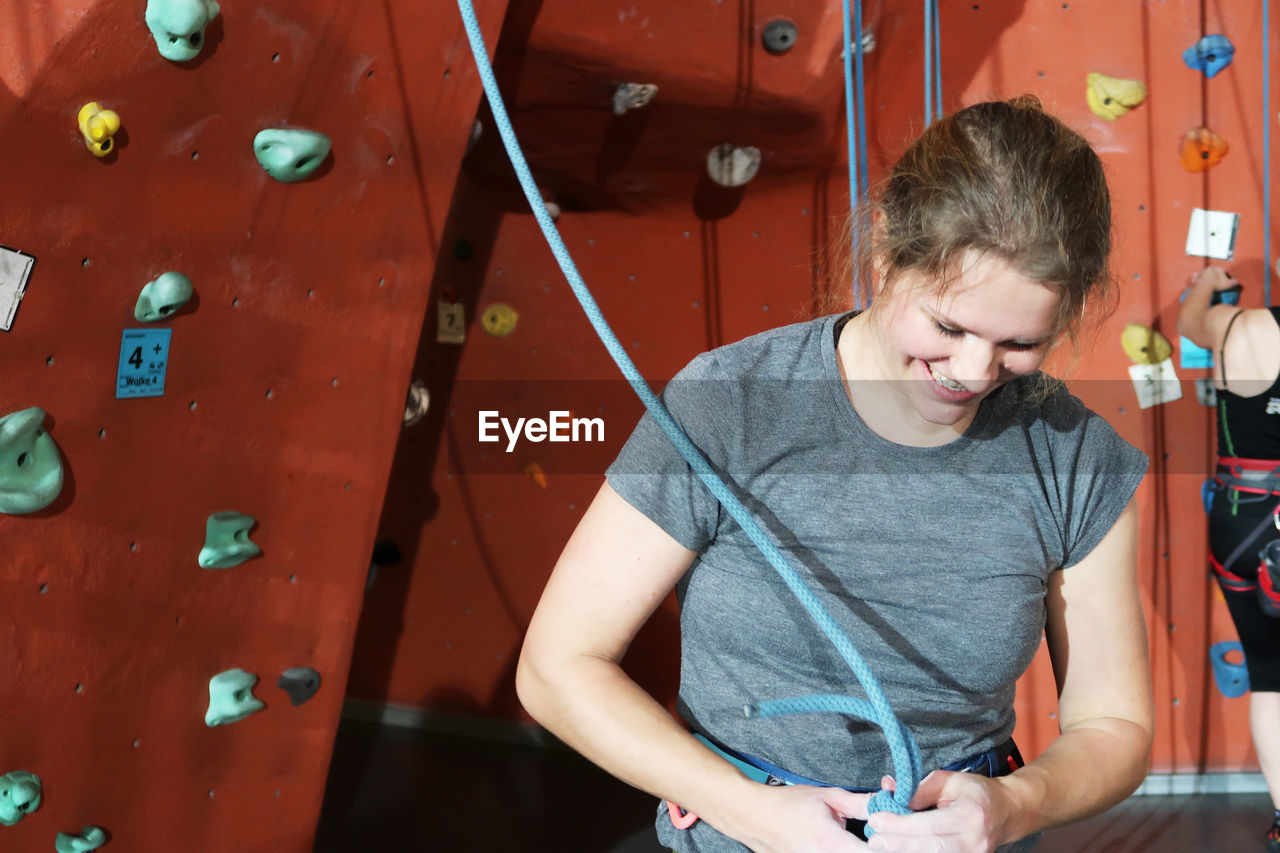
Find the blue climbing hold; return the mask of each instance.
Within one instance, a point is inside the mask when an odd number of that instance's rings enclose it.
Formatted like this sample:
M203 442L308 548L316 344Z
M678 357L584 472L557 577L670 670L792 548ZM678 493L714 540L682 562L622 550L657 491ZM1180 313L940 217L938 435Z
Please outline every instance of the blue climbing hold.
M1249 678L1243 657L1243 648L1239 642L1229 641L1214 644L1209 651L1213 671L1216 683L1221 693L1228 698L1236 698L1250 691ZM1232 651L1239 651L1241 655L1241 663L1230 663L1225 656Z
M1213 479L1207 479L1202 485L1201 495L1205 513L1210 514L1214 498L1215 484Z
M1212 34L1204 37L1183 52L1183 61L1189 68L1202 71L1208 78L1212 78L1231 63L1235 50L1234 46L1226 36L1219 34Z

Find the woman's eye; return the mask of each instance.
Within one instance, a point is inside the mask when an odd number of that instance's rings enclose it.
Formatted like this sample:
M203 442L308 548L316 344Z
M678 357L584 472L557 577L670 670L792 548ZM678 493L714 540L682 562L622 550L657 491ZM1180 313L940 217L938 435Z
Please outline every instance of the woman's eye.
M956 338L960 337L964 334L962 330L951 328L946 326L939 322L935 321L935 326L939 332L948 337Z

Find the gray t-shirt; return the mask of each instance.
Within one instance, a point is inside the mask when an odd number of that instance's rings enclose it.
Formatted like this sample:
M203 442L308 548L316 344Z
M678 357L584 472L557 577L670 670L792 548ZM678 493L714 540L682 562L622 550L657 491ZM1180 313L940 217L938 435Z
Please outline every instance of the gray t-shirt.
M737 495L784 548L793 566L839 624L875 674L893 709L918 740L926 772L999 745L1012 734L1014 688L1042 641L1048 575L1083 559L1112 527L1145 473L1147 459L1060 385L1036 394L1040 377L1015 379L984 400L967 432L943 447L898 446L871 431L856 414L841 384L834 343L837 314L765 332L697 357L662 391L667 408ZM873 788L894 769L883 734L873 724L828 713L746 719L745 704L826 692L866 698L850 669L762 555L646 414L606 474L616 492L699 557L678 585L682 641L679 712L694 731L799 775L844 787ZM677 831L659 806L659 840L682 853L719 853L746 849L703 823Z

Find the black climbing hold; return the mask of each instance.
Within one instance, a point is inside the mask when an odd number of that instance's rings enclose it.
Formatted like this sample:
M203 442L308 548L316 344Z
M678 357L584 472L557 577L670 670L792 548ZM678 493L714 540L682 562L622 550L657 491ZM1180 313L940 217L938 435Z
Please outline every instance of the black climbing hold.
M783 19L777 19L767 24L763 31L763 44L767 52L774 55L778 55L788 52L795 44L798 37L798 31L796 26L793 22Z
M459 238L454 243L452 249L452 253L455 259L464 262L470 260L474 255L474 249L470 241L465 238Z
M284 690L289 696L293 706L298 706L312 698L318 690L320 685L320 675L316 670L309 668L292 668L285 671L277 681L277 686Z

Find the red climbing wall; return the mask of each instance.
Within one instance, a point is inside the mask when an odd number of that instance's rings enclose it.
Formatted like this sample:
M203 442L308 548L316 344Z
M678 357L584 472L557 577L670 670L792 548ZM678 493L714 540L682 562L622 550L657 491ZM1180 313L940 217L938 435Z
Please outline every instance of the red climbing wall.
M0 578L7 607L0 633L0 705L4 731L0 771L27 769L44 778L45 804L15 827L0 829L0 849L51 850L55 832L105 826L120 850L310 851L371 551L448 204L480 94L456 17L443 4L344 2L223 3L199 60L178 66L160 57L143 20L145 0L0 0L0 143L6 153L0 243L37 256L36 265L12 331L0 335L2 412L39 405L66 462L67 483L55 504L32 516L0 516L5 552ZM198 296L171 321L172 344L164 397L116 401L114 390L122 329L140 327L131 314L142 285L167 269L189 274ZM256 164L251 145L256 131L271 126L309 127L332 137L333 157L307 182L277 184ZM222 572L196 566L208 514L225 509L253 515L262 557ZM204 726L210 677L235 666L257 674L265 710L225 728ZM117 153L100 162L87 152L75 122L81 105L92 99L120 113ZM274 683L284 668L313 666L324 679L316 698L295 709ZM485 26L495 33L506 2L478 2Z
M635 6L524 0L512 4L498 50L498 72L538 180L564 211L558 225L584 275L642 372L660 381L705 348L816 313L827 292L821 270L845 202L839 4L807 0L727 4L715 0ZM1002 2L944 4L941 25L945 106L1032 92L1093 142L1108 165L1116 217L1119 308L1068 374L1077 393L1152 457L1151 475L1138 493L1142 520L1140 567L1150 629L1159 724L1152 769L1185 771L1256 768L1247 735L1246 699L1225 700L1213 685L1206 648L1233 635L1226 611L1205 576L1205 522L1198 491L1211 460L1211 417L1196 401L1192 381L1208 372L1180 369L1184 399L1153 409L1139 410L1118 335L1128 321L1157 326L1173 339L1178 294L1203 261L1183 254L1190 209L1198 206L1239 212L1243 219L1232 272L1246 283L1245 305L1262 305L1261 21L1256 7L1171 0L1156 4ZM466 344L438 344L431 311L414 370L432 387L432 410L402 437L379 531L404 552L401 564L384 567L367 598L351 679L352 697L437 711L522 720L511 678L521 636L553 562L639 412L578 308L522 203L491 128L466 159L445 232L446 252L435 269L431 297L466 306ZM867 58L873 177L923 123L920 4L888 0L866 5L877 47ZM477 441L479 407L544 418L550 408L605 418L606 445L576 445L570 453L524 442L511 455ZM628 665L666 702L674 695L678 649L674 611L669 602L633 646ZM1019 740L1032 755L1057 736L1052 677L1043 654L1019 686ZM763 150L761 174L740 196L711 190L704 176L705 152L723 141ZM1151 92L1143 106L1111 123L1092 115L1084 99L1089 71L1145 81ZM1184 132L1204 122L1229 138L1233 151L1206 176L1186 173L1177 160ZM1238 46L1234 64L1210 81L1181 63L1181 52L1205 33L1224 32ZM627 81L661 86L651 106L618 118L608 111L613 87ZM778 16L798 24L798 45L785 56L769 56L758 43L762 27ZM493 303L509 304L521 319L506 338L486 334L476 317ZM537 462L546 482L522 472Z

